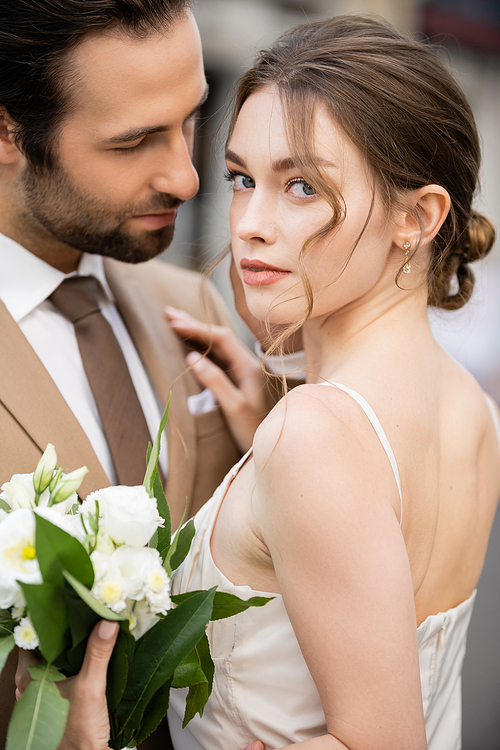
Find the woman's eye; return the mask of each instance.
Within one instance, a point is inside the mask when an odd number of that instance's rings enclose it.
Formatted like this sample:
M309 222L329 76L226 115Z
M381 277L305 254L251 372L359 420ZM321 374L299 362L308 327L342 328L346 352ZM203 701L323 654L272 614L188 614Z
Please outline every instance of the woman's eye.
M225 179L232 183L233 190L237 191L251 189L255 188L255 183L253 179L248 176L241 173L227 171L225 174Z
M301 198L314 196L316 194L316 190L309 184L301 178L297 178L292 180L288 183L286 187L286 191L295 197Z

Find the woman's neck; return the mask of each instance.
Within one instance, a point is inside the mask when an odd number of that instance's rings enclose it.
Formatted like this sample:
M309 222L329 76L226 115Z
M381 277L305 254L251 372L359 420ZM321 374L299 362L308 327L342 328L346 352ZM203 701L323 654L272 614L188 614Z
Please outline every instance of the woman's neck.
M427 293L425 288L409 292L398 291L393 294L372 299L368 303L358 302L325 316L311 318L303 325L303 337L307 368L307 382L317 382L324 379L330 380L356 363L367 359L374 360L379 355L396 350L403 350L411 341L432 336L427 318Z

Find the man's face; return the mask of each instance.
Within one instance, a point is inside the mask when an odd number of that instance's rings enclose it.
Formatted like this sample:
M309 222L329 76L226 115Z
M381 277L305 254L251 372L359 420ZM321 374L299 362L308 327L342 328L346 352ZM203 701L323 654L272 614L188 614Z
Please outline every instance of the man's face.
M157 255L171 243L177 206L197 193L198 177L191 162L196 112L207 94L198 31L192 15L179 18L165 35L156 34L140 39L115 30L90 36L77 46L67 59L73 107L63 123L55 143L56 167L37 171L26 161L20 177L21 212L31 235L49 236L76 250L113 257L128 262L141 262Z

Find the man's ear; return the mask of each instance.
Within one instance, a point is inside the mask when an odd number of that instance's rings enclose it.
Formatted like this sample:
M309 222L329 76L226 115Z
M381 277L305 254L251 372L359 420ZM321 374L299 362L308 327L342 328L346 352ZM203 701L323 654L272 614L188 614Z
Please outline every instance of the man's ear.
M4 107L0 107L0 164L10 164L18 162L21 157L21 153L16 145L14 135L14 123L8 114Z
M424 246L431 242L440 229L450 210L451 202L448 192L442 187L438 185L428 185L413 191L407 197L410 204L408 210L400 210L396 223L394 238L394 243L401 248L405 242L409 242L413 250L418 244Z

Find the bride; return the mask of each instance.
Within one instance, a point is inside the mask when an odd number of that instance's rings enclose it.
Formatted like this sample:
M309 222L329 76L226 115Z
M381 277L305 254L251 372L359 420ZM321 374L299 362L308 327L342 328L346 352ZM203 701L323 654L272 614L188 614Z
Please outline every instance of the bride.
M289 392L258 428L252 448L196 517L197 532L191 552L175 576L175 591L214 586L247 598L256 591L275 595L270 605L209 625L209 639L216 667L213 693L203 715L182 730L183 692L172 692L169 718L175 750L239 749L256 739L273 749L300 743L304 750L420 750L451 750L460 746L460 677L467 630L497 502L500 473L496 408L469 374L440 349L428 328L427 305L456 310L470 298L474 280L468 264L486 254L494 241L492 225L470 207L478 176L479 146L472 113L461 91L431 49L370 18L342 16L299 26L279 39L240 80L227 148L228 178L234 191L231 212L232 253L251 314L270 326L285 327L282 339L302 325L307 381ZM96 635L89 650L102 646ZM79 685L90 679L87 666ZM70 747L87 747L81 738Z

